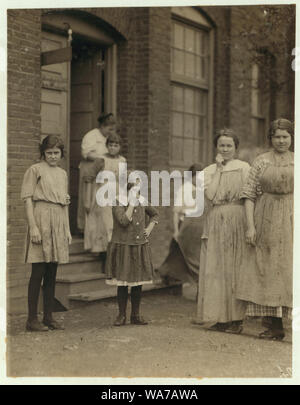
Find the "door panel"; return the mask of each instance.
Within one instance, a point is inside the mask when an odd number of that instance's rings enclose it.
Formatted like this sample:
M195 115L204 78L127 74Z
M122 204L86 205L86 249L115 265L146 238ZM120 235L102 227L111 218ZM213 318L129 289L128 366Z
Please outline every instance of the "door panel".
M68 63L62 63L45 66L42 66L41 107L41 138L51 134L60 136L64 144L66 152L66 156L59 165L69 172L68 153L69 140L68 131L68 108L69 86L69 70ZM42 31L42 37L41 50L44 52L61 48L68 46L66 38L59 35Z
M81 141L86 132L98 126L97 120L99 113L101 113L102 98L101 77L102 72L98 63L102 56L103 50L99 50L84 54L84 57L74 58L72 62L71 77L71 120L70 143L70 189L72 204L70 208L70 224L73 233L76 229L76 223L78 200L79 168L78 168L81 158ZM80 50L76 49L75 43L75 50L80 56Z

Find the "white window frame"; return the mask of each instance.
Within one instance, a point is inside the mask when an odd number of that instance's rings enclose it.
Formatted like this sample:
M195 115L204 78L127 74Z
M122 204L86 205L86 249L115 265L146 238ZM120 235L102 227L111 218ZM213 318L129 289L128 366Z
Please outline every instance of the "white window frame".
M206 149L202 156L206 157L204 164L208 164L213 157L213 150L212 146L213 142L213 114L214 70L214 43L215 35L213 27L207 19L197 10L191 7L172 7L171 11L172 15L172 22L177 21L189 26L208 32L208 73L209 75L207 84L196 81L171 72L171 81L170 85L175 84L181 85L181 86L201 89L207 91L207 128ZM170 132L170 164L173 169L186 169L186 162L184 162L172 159L172 135ZM190 165L194 163L196 162L190 162Z

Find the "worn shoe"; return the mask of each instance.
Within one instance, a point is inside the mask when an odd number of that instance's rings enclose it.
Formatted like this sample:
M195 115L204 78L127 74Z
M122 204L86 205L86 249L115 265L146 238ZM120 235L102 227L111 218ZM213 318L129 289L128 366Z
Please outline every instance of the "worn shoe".
M219 322L215 324L208 328L208 330L214 331L225 332L226 328L228 328L229 324L227 323L219 323Z
M116 326L122 326L126 324L126 316L120 315L119 314L115 321L113 325Z
M63 330L66 328L63 325L58 322L54 320L44 320L43 323L45 325L50 329L53 330Z
M240 321L233 321L229 326L225 328L225 332L227 333L236 334L240 334L243 330L243 323Z
M283 340L285 336L284 331L280 330L276 330L268 329L263 332L259 334L259 338L264 339L272 340L277 341L281 341Z
M30 321L28 320L26 324L26 329L27 331L42 332L49 331L49 328L40 323L38 320L34 320Z
M149 323L142 318L143 317L138 316L131 316L131 324L140 325L146 325Z

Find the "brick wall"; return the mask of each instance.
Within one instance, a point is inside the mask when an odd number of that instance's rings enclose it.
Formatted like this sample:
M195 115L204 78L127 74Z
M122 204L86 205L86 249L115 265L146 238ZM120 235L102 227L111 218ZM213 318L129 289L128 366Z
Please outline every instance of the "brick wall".
M8 20L7 45L8 49L7 81L8 95L7 105L8 127L8 137L7 141L8 149L7 185L8 207L8 245L7 264L8 310L13 313L16 306L24 306L29 272L29 266L23 266L23 251L26 227L23 203L20 199L20 189L24 172L38 157L38 145L40 137L40 43L41 27L40 12L32 10L8 10L7 16Z

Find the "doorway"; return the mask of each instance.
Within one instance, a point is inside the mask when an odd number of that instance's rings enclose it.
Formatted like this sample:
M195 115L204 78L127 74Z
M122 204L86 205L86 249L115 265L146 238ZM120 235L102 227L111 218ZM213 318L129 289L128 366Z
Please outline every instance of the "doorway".
M105 75L104 68L105 64L106 48L79 39L75 39L72 44L72 48L73 54L71 66L71 91L70 114L70 150L69 164L70 192L72 204L70 206L70 225L72 234L78 233L76 220L77 216L79 175L79 165L81 158L81 142L84 135L93 128L98 127L97 117L105 111L104 97L105 83Z

